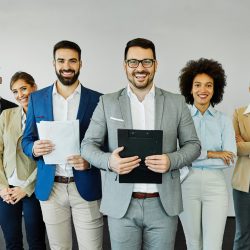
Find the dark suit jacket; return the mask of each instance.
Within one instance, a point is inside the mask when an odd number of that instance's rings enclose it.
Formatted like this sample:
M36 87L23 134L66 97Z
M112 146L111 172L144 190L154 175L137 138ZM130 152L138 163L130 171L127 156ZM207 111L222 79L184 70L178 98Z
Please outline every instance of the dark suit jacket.
M52 95L53 85L50 86L35 92L30 95L28 110L27 114L26 125L23 137L22 144L23 150L25 154L34 159L34 157L32 151L34 141L39 140L36 123L43 121L53 121L53 104ZM101 199L101 179L100 170L92 166L91 170L79 171L73 169L74 178L79 193L85 200L90 201ZM101 95L100 93L94 91L81 86L81 95L77 118L79 119L80 141L81 142L89 125L91 117ZM35 193L38 199L43 201L48 199L53 188L56 165L46 165L42 156L35 159L38 163L37 179L35 189Z
M18 105L2 98L0 98L0 115L2 111L9 108L17 107Z

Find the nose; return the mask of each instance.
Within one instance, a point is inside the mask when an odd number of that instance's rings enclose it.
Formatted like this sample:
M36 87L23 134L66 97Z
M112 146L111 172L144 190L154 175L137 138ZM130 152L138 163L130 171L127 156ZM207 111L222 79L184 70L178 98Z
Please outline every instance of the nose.
M23 92L20 90L18 90L17 96L20 100L23 96Z
M139 62L139 64L137 68L137 70L142 71L140 70L145 70L145 69L142 64L142 62Z

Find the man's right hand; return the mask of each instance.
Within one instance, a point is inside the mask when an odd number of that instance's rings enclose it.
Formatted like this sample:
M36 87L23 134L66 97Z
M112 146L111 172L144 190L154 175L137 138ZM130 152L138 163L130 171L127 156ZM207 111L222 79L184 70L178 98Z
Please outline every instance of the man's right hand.
M125 147L119 147L113 151L109 160L109 166L111 169L113 171L121 175L123 174L127 174L133 170L135 168L139 166L139 162L142 160L137 156L135 156L123 158L120 157L119 154L124 148Z
M33 155L36 157L42 156L48 154L50 154L54 149L55 145L49 140L38 140L34 142L33 149Z

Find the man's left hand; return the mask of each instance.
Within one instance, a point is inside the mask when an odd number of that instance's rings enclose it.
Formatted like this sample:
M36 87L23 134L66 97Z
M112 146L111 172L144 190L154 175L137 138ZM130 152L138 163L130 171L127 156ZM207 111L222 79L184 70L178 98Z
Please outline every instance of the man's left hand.
M81 171L89 169L90 167L89 163L83 158L79 155L74 155L67 158L67 163L73 166L76 170L80 170Z
M170 167L170 162L169 157L165 154L161 154L163 155L155 155L149 156L145 158L145 163L149 170L159 173L164 173L168 172L168 171Z

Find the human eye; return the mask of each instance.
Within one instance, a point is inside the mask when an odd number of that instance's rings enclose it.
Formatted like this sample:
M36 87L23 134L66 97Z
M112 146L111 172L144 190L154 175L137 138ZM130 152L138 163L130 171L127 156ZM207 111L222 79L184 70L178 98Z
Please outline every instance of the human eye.
M137 67L139 63L140 62L136 59L129 59L128 61L127 59L128 66L131 67Z
M142 62L144 67L151 67L153 63L153 59L144 59Z
M16 90L12 90L12 92L15 96L17 93L17 91Z

